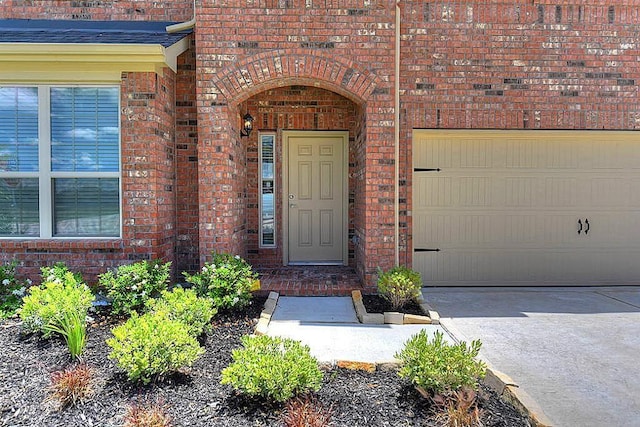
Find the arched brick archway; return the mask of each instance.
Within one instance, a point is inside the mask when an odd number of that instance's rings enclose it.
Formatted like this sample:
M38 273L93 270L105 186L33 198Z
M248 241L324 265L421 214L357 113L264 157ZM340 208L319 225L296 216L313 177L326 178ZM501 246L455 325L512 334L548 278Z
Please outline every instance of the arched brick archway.
M248 57L227 67L222 71L214 76L211 81L217 88L230 105L234 105L254 95L269 89L291 85L301 85L319 87L339 94L351 100L359 105L364 105L374 91L378 84L378 78L367 70L354 62L334 57L327 57L310 50L304 50L294 53L287 53L280 51L267 52Z
M251 99L268 91L289 87L306 87L330 91L352 102L355 107L358 124L349 135L349 144L353 149L353 157L349 161L349 190L354 192L348 203L353 206L354 227L349 230L349 256L360 277L368 284L372 281L377 267L387 268L393 259L393 170L394 166L393 153L393 96L391 83L379 77L357 62L337 56L330 57L316 51L296 49L292 51L275 50L242 58L229 58L229 63L218 71L198 74L198 158L200 261L205 262L213 251L230 251L247 257L253 230L247 220L254 208L247 195L253 187L253 175L249 175L247 165L247 140L240 137L240 118ZM281 129L295 129L289 125Z

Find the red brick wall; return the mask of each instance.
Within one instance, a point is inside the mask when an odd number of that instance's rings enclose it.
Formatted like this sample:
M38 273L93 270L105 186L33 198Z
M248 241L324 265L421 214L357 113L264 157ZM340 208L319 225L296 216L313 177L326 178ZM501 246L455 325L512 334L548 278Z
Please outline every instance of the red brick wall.
M176 84L176 161L177 165L176 178L177 215L176 228L176 267L178 272L186 271L192 273L199 269L199 240L198 177L198 159L197 155L198 131L196 102L195 98L196 92L195 49L192 41L192 48L178 57Z
M125 74L123 82L123 166L125 240L114 242L3 242L3 256L17 251L30 265L65 258L98 271L91 257L106 265L138 256L161 256L171 258L175 246L178 268L193 270L215 250L254 256L255 238L254 176L250 175L255 152L246 149L247 140L239 138L240 117L254 101L280 95L291 86L316 87L339 95L353 102L353 116L350 120L350 198L354 236L353 254L357 271L371 285L377 267L390 267L394 259L394 66L395 0L210 0L198 2L194 54L183 55L175 82L171 73L156 78L154 74ZM634 0L614 1L486 0L444 1L402 0L401 53L400 241L402 263L411 263L411 130L418 128L584 129L640 129L638 89L640 78L640 4ZM0 15L9 18L187 20L192 16L192 1L12 1L0 4ZM339 128L339 120L331 115L330 123L303 124L303 128ZM129 152L144 149L140 162ZM172 132L176 132L177 152L172 152ZM179 164L175 183L171 178L176 160ZM177 191L179 208L172 208ZM172 100L174 83L179 93Z
M193 10L193 0L148 1L140 0L123 1L115 0L5 0L0 3L0 16L4 19L49 19L72 20L128 20L155 21L172 21L179 22L191 19Z
M357 130L356 105L348 99L328 90L305 86L291 86L264 91L241 104L240 110L250 112L254 117L254 131L248 139L243 139L247 152L247 232L248 258L253 265L266 266L282 266L283 254L282 250L283 234L282 211L282 157L282 130L292 129L301 130L348 130L350 143L349 176L353 176L353 169L355 152L353 144ZM260 131L276 133L276 149L275 153L276 169L275 195L276 207L276 249L259 248L258 179L259 158L258 153L258 135ZM349 237L354 233L354 214L353 203L349 204ZM354 179L349 179L349 194L352 199L355 192ZM350 265L354 265L353 245L349 246Z
M411 232L411 218L405 214L411 210L411 131L416 128L563 129L608 129L629 130L640 129L640 106L638 88L640 81L640 3L631 0L610 2L578 0L572 1L424 1L402 1L402 33L401 168L401 207L402 241L407 242L403 254L403 263L411 263Z
M174 114L175 98L175 74L166 67L163 77L153 73L123 73L122 83L124 98L122 106L122 141L123 215L125 226L123 234L134 253L127 256L129 260L156 258L174 262L176 208L175 189L175 118Z
M393 162L386 158L393 149L393 95L391 91L393 76L393 1L346 0L332 1L282 0L266 0L254 1L228 0L206 2L198 6L196 17L196 43L198 74L199 169L201 212L201 258L206 258L208 251L216 247L227 248L243 242L236 223L224 219L225 210L216 211L217 207L206 194L217 194L219 198L240 202L230 180L232 171L226 150L236 137L241 115L237 105L253 96L278 87L299 86L313 86L329 90L350 99L366 113L359 117L366 121L360 127L362 134L353 136L358 151L363 157L358 163L358 188L363 191L355 197L354 226L359 242L355 249L357 269L369 282L378 266L387 267L393 264L393 219L393 204L386 195L393 184ZM204 180L205 176L222 177L221 183Z

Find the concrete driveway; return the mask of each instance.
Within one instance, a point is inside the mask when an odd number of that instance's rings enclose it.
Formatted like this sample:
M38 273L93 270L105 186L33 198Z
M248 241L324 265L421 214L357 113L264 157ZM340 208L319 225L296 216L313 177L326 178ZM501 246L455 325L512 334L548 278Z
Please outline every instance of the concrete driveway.
M469 341L479 338L483 344L481 354L494 368L507 374L525 391L535 399L555 426L577 427L598 426L640 426L640 287L540 288L423 288L424 298L441 314L443 326L458 339Z

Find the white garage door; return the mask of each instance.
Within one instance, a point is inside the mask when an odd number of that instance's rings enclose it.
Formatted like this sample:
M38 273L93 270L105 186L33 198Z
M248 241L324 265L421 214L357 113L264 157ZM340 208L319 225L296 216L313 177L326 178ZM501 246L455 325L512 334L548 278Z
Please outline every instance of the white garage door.
M413 266L422 273L425 285L541 285L640 284L640 132L540 131L438 131L416 130L413 135Z

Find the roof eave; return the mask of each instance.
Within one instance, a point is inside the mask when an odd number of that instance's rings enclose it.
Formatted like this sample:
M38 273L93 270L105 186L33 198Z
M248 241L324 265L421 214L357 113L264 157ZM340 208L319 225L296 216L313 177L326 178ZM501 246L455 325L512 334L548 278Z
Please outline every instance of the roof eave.
M59 80L66 73L73 73L77 76L72 80L84 81L93 81L98 80L119 81L121 72L151 72L161 73L162 68L167 67L177 72L177 57L189 48L189 37L185 37L167 48L157 44L134 44L44 43L0 43L0 81ZM46 78L46 74L52 74L53 78Z

